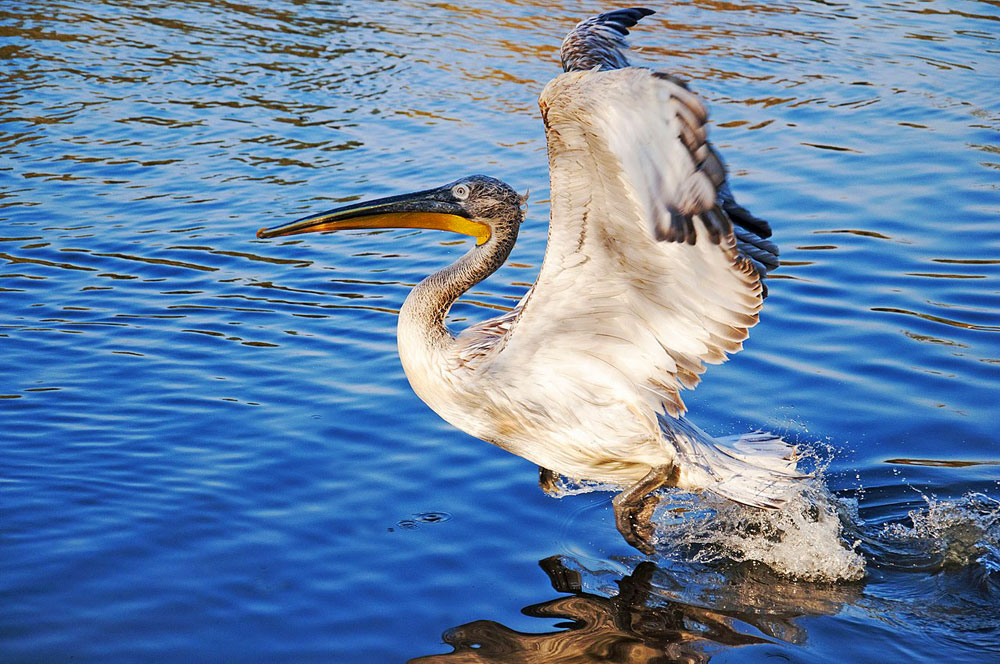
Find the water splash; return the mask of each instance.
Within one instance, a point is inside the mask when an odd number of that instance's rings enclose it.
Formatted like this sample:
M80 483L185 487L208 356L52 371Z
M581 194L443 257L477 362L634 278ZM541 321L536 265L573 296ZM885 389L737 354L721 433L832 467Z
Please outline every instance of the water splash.
M803 482L780 510L764 510L731 502L709 494L671 493L663 499L655 516L658 553L673 557L683 557L695 563L744 563L764 565L779 576L799 581L824 582L858 581L866 575L866 563L858 548L860 542L855 538L848 539L849 525L855 522L856 509L853 504L833 495L826 486L825 475L837 452L828 442L816 442L799 446L798 468L813 478Z
M969 493L958 499L941 499L918 492L925 506L907 510L905 501L874 506L882 517L873 521L860 514L872 509L867 500L870 487L862 485L860 476L850 498L833 494L827 484L826 472L838 452L828 443L817 442L805 446L799 466L814 477L803 483L781 510L764 510L740 505L705 492L665 491L654 515L657 557L665 560L713 566L733 564L763 565L779 576L791 580L823 583L860 581L868 575L868 568L931 571L962 568L993 578L992 587L1000 570L1000 501L982 492ZM560 476L551 495L561 497L600 491L619 491L620 487L595 482L573 481Z
M554 484L548 492L551 497L559 498L596 492L619 492L624 487L611 483L601 482L590 480L576 480L563 476L559 476Z
M929 571L979 565L990 573L1000 572L1000 502L984 493L974 492L955 500L939 499L920 493L926 507L910 510L907 515L910 523L884 523L873 539L883 551L891 553L892 559L907 562L907 567Z
M781 510L763 510L701 496L690 496L691 502L684 505L684 495L673 496L657 516L657 534L659 545L667 554L678 553L697 563L756 563L765 565L778 575L791 579L819 582L857 581L865 576L865 558L857 551L858 543L845 541L845 518L849 518L850 507L832 495L821 481L804 484Z
M857 537L848 538L856 519L856 506L849 501L835 497L826 487L824 475L837 452L829 443L818 442L800 447L799 469L812 475L812 479L803 483L780 510L767 510L741 505L706 492L664 491L654 516L657 557L698 564L753 563L766 565L773 572L787 579L822 582L857 581L865 576L865 559L858 550L860 542ZM620 491L620 486L558 477L549 495L560 497L603 491Z

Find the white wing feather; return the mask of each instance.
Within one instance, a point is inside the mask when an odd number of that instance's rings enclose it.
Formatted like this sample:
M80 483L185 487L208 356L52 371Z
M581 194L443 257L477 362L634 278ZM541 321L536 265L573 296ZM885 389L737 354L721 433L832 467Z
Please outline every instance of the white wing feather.
M541 393L564 389L587 395L590 401L624 403L650 423L662 409L676 417L685 411L678 390L696 385L706 363L719 363L740 349L763 301L759 275L738 250L729 220L715 204L722 167L705 145L704 110L697 98L675 80L641 69L629 68L609 71L570 72L553 79L540 96L548 143L552 199L548 246L539 278L504 336L480 367Z

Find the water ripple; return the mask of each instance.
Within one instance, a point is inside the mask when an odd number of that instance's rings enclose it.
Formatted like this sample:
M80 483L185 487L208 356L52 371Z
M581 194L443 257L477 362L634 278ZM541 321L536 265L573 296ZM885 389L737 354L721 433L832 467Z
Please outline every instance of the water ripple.
M254 230L337 204L441 184L473 171L496 175L533 194L512 262L457 303L449 322L457 328L507 309L526 291L542 262L550 194L537 94L558 71L557 41L581 17L578 3L526 0L504 3L220 2L126 3L62 1L0 4L0 423L2 655L4 662L155 660L381 662L455 649L428 661L497 659L548 646L567 661L594 661L594 648L644 657L820 660L980 662L998 650L996 508L999 253L997 9L994 2L677 2L633 31L637 62L680 73L711 105L713 140L726 157L737 198L773 224L783 261L746 351L710 373L687 400L699 425L721 435L766 427L805 444L831 444L826 520L798 512L768 523L732 513L691 526L688 550L641 561L616 533L606 494L590 491L552 500L537 490L535 467L446 426L411 393L395 353L397 310L412 285L468 247L425 231L350 232L263 243ZM748 527L773 539L801 525L782 549L746 535ZM661 531L671 532L680 511L662 516Z

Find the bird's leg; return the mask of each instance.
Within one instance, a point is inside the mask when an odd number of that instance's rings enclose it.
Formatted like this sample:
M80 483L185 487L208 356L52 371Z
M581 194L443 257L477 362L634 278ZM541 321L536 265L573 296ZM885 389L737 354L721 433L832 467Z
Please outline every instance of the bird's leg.
M557 496L561 493L558 486L559 474L546 468L539 466L539 486L542 491L551 496Z
M651 521L651 517L660 499L654 492L661 487L675 485L679 475L678 468L673 464L653 467L644 478L612 499L617 529L629 544L648 555L654 553L651 541L654 528Z

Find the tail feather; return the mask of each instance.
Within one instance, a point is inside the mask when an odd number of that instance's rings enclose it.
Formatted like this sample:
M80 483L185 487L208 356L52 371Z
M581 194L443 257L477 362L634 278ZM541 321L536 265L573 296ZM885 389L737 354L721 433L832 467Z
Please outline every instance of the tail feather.
M758 432L715 439L699 429L683 418L677 420L663 421L664 432L677 449L681 472L679 486L690 489L705 489L730 500L751 506L774 509L785 504L802 480L810 476L797 471L796 448L774 435L764 432Z

